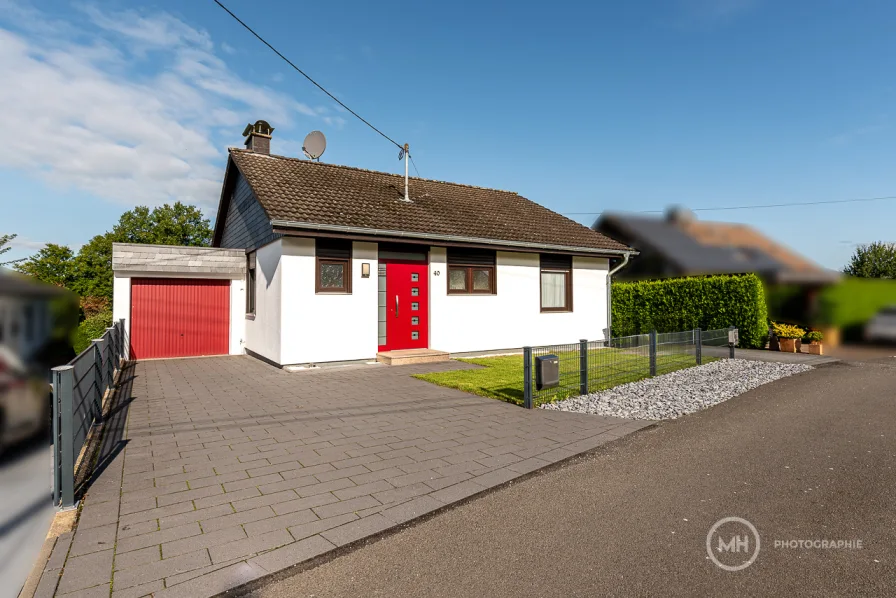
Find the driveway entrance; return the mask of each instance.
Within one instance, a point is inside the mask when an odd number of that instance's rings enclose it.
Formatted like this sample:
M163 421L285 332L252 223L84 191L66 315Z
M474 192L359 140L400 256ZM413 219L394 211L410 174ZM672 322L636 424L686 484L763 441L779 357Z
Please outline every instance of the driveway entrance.
M596 447L648 425L642 422L542 410L531 411L409 378L412 373L473 367L457 362L398 367L372 366L288 373L246 356L139 362L115 408L128 413L120 452L102 460L104 470L87 493L76 532L58 541L40 583L46 595L88 591L81 595L112 596L211 596L384 531L555 462Z

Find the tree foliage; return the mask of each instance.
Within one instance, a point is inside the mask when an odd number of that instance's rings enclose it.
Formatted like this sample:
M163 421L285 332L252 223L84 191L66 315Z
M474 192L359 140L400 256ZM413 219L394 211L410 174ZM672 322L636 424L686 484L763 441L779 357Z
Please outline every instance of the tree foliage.
M41 280L66 287L83 297L93 297L104 298L111 301L113 288L112 257L112 246L113 242L194 246L207 246L211 243L212 231L209 220L203 218L200 209L176 201L173 205L167 204L151 209L142 205L124 213L111 231L93 237L75 254L68 247L52 244L48 244L36 254L15 266L18 270Z
M844 271L848 275L865 278L873 278L896 279L896 243L874 242L869 244L859 245L855 251Z
M658 332L672 332L692 330L698 328L705 330L726 328L733 326L739 329L740 347L759 348L764 346L768 336L767 310L762 282L754 273L747 275L694 277L624 283L614 283L612 287L612 333L614 337L644 334L654 330Z
M15 234L0 234L0 256L8 252L13 248L8 244L18 236ZM13 264L23 260L12 260L10 261L0 261L0 266L4 266Z

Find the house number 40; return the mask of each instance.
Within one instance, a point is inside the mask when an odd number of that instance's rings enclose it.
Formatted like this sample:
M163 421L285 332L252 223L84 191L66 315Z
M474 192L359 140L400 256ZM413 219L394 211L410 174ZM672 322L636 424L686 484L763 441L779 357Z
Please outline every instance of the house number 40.
M434 276L438 276L440 275L440 271L434 271Z

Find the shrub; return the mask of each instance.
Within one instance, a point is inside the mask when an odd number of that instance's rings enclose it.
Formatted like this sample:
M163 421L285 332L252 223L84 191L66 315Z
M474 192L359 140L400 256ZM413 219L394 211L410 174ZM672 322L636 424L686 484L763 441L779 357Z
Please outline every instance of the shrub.
M778 338L789 339L798 339L803 337L806 332L805 330L796 326L787 324L772 322L772 329L774 333Z
M106 309L88 317L80 323L74 335L73 343L73 347L76 353L80 353L90 345L92 340L100 338L105 332L106 328L112 326L112 314L111 310Z
M814 330L808 332L805 336L806 340L810 342L821 342L824 337L823 333L819 331Z
M699 328L706 330L727 328L732 325L739 329L740 346L750 348L764 348L768 336L767 311L762 281L754 273L745 275L693 277L622 283L614 283L612 289L612 336L625 336L648 333L652 329L662 332L684 331Z

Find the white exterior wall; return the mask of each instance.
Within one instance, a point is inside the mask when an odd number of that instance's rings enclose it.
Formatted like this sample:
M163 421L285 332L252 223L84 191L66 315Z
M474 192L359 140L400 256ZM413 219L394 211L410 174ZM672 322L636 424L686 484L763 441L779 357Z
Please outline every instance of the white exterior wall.
M538 253L497 252L496 269L497 295L447 295L447 249L433 246L430 252L430 348L452 352L462 352L517 348L527 345L539 345L573 343L585 337L591 340L603 339L606 323L606 279L609 261L605 258L573 257L573 311L541 313L540 308L540 261Z
M376 356L378 336L378 282L377 275L378 247L376 243L352 242L352 292L348 294L315 294L315 241L309 238L284 237L281 267L283 271L282 288L283 305L282 316L282 341L281 364L298 364L371 359ZM370 278L362 278L362 263L370 263Z
M254 318L245 314L245 299L241 306L239 319L245 323L245 348L276 363L282 363L281 358L281 310L283 293L282 286L283 271L282 262L283 240L279 239L256 250L256 306Z
M53 315L49 305L51 299L39 298L24 298L9 296L0 296L0 323L3 333L0 345L4 346L23 359L28 359L48 341L53 327ZM25 316L26 310L29 306L32 311L33 318L29 337L27 320Z
M243 354L243 340L245 336L245 323L244 319L245 303L245 285L243 277L234 277L218 275L203 275L194 273L150 272L115 272L113 282L113 323L123 319L126 338L130 340L131 286L132 277L141 278L163 278L215 279L230 278L230 331L229 354L234 355ZM124 350L129 351L129 341Z

